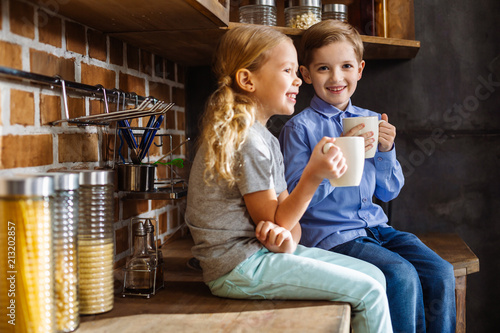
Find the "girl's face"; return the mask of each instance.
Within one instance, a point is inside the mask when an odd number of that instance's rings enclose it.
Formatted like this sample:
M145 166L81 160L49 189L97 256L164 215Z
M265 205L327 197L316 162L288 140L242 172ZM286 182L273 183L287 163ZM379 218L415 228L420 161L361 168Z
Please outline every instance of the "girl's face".
M256 119L264 125L270 117L274 115L289 115L293 114L297 95L302 81L297 75L298 68L297 53L293 43L289 41L284 41L269 51L267 59L261 67L256 71L252 72L252 80L254 84L253 96L257 98L259 105L257 112Z
M313 51L312 56L312 60L308 68L301 66L300 69L305 82L313 85L316 95L324 101L344 111L356 89L357 83L361 77L365 63L364 61L358 62L353 46L348 41L341 41L328 44Z

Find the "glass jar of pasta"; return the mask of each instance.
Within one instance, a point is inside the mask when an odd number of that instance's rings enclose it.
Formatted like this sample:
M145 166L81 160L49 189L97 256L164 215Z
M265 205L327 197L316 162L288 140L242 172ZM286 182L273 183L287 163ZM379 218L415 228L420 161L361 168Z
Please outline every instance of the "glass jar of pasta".
M322 17L321 2L320 0L287 0L285 3L285 23L287 27L302 29L307 29L311 26L321 21Z
M53 177L19 176L0 178L0 319L0 332L17 332L48 333L56 331L54 297L54 267L52 237L50 197L54 191Z
M52 217L53 223L53 241L55 265L55 288L56 326L58 332L71 332L77 329L79 321L78 278L77 236L78 220L79 217L78 204L79 175L71 173L49 173L46 175L54 177L54 194L52 198L53 213Z
M114 201L113 197L114 189L114 172L109 170L80 171L79 178L79 212L78 245L79 290L80 304L80 314L96 314L110 311L114 304L114 281L113 274L114 252L113 230L114 212Z

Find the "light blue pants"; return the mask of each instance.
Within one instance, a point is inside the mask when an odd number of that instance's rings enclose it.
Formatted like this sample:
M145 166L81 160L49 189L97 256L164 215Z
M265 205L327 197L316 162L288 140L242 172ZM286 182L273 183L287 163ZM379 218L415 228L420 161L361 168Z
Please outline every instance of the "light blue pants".
M207 284L214 295L222 297L244 299L265 299L324 300L346 302L351 305L352 313L352 327L356 333L372 332L391 333L392 329L389 308L385 288L386 281L383 274L375 265L350 257L316 248L310 248L299 245L294 254L283 254L270 252L265 247L241 263L231 272Z

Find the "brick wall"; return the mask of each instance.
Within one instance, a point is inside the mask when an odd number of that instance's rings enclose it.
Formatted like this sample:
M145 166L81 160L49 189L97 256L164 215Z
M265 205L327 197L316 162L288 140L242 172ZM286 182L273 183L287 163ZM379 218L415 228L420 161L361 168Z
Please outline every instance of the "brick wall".
M171 135L174 147L185 139L184 98L184 76L182 67L164 58L133 46L25 1L0 0L0 66L51 76L57 75L66 80L92 85L101 85L109 90L114 88L144 96L153 96L160 100L177 104L167 114L159 133ZM8 175L59 170L109 168L119 161L114 152L115 131L114 126L91 126L81 127L64 123L52 127L48 123L65 117L61 88L0 77L0 175ZM129 254L129 224L133 217L152 217L159 221L161 242L166 242L178 229L182 230L185 200L124 200L122 192L116 192L116 207L114 224L116 247L115 260L116 266L122 265ZM104 112L105 106L101 98L68 89L68 109L70 118ZM155 161L171 148L165 144L161 147L151 146L150 161ZM174 152L174 158L183 158L186 154L185 145ZM138 118L132 121L132 126L146 126L147 119ZM158 168L158 176L169 177L169 169L163 166ZM111 95L110 112L118 109ZM122 156L127 157L127 150L122 148ZM164 143L169 143L169 136L164 136ZM160 144L160 138L156 137L155 143Z

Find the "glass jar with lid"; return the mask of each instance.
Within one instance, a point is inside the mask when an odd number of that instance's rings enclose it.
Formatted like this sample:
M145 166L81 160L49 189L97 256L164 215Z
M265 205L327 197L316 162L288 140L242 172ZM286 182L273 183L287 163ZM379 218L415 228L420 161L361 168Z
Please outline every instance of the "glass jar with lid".
M113 275L114 253L113 228L114 214L114 172L110 170L90 170L79 172L79 212L78 245L79 288L80 306L80 314L96 314L106 312L112 309L114 304L114 280Z
M277 12L275 0L241 0L239 8L239 21L242 23L253 24L257 24L271 26L276 26L276 18Z
M21 176L0 178L0 317L0 332L24 332L45 333L56 332L55 319L54 292L54 267L51 216L51 206L50 197L54 191L53 177Z
M348 22L348 7L344 4L325 4L323 5L322 16L322 20L332 19L337 20L339 20L343 22Z
M319 0L285 0L285 23L287 27L302 29L306 29L315 24L321 21L322 16L321 1Z
M56 328L58 332L71 332L77 329L79 322L78 277L78 266L77 235L79 212L79 202L78 198L79 180L79 175L74 173L48 173L43 175L52 176L54 180L54 194L52 198L53 216L53 245L54 249L55 273Z

